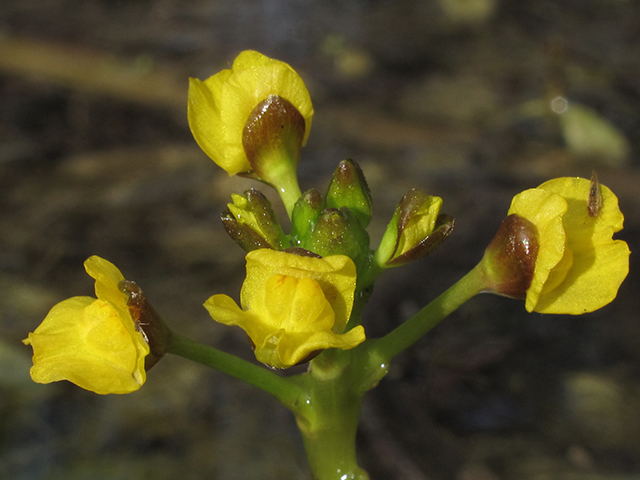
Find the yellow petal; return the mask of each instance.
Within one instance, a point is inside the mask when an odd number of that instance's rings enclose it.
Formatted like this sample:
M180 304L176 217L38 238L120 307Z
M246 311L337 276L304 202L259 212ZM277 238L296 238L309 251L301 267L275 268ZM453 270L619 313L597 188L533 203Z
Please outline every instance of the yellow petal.
M128 393L136 390L145 382L144 355L139 355L139 349L150 351L137 332L133 337L124 324L117 311L107 302L86 297L74 297L58 304L51 310L43 322L29 337L25 342L31 345L34 351L33 366L30 371L33 380L39 383L47 383L62 380L68 380L83 388L100 394L119 393ZM128 321L133 322L129 316Z
M218 165L231 175L241 172L251 170L248 160L239 163L225 156L224 139L224 126L221 121L219 107L219 95L221 91L221 79L231 74L231 70L225 70L210 78L205 82L193 78L189 79L188 108L188 119L190 128L195 139L202 150ZM214 100L214 92L218 94L218 100Z
M564 256L566 238L562 222L562 215L567 211L567 202L559 195L539 189L529 189L515 196L507 215L516 214L530 221L536 226L538 233L538 244L539 248L533 278L527 292L525 308L530 312L535 309L544 285L548 281L550 273L560 262Z
M227 325L237 325L244 329L253 342L256 358L262 362L276 368L285 368L298 364L315 351L331 348L351 349L366 339L361 325L344 334L334 333L334 327L336 316L319 283L312 278L274 274L261 285L256 285L251 297L251 306L247 311L243 310L230 298L224 295L215 295L206 302L205 306L214 320Z
M251 308L254 296L258 293L264 291L264 287L269 278L276 274L281 274L297 278L310 278L318 282L335 315L335 324L333 329L334 333L342 333L350 317L354 298L356 279L356 266L349 257L342 255L329 256L322 258L305 257L285 252L266 249L259 249L248 253L246 257L247 265L247 276L241 291L241 303L244 309Z
M256 349L256 358L263 363L267 364L280 369L287 368L300 363L311 354L315 352L330 348L336 348L347 350L355 347L365 340L365 332L363 326L357 326L348 332L338 335L331 332L317 332L311 335L297 334L286 337L283 335L278 339L277 343L272 341L266 342L262 349ZM273 343L275 343L276 348L272 348Z
M273 329L284 329L290 334L297 332L311 332L321 330L330 331L334 324L335 315L320 286L315 280L305 277L299 278L278 274L270 278L265 285L264 294L264 301L265 317Z
M218 322L227 325L240 325L245 323L245 317L249 316L252 317L252 315L244 311L237 305L235 301L226 295L219 294L211 297L204 304L210 315Z
M263 101L270 95L275 94L291 102L305 119L305 132L303 143L305 145L309 135L314 111L309 93L302 79L295 70L286 63L263 55L255 51L248 50L241 53L235 60L233 66L234 74L226 85L231 85L238 88L246 102L247 115L244 120L257 104ZM227 92L233 98L233 92ZM224 111L222 117L224 121Z
M611 190L601 184L602 206L596 218L588 214L588 201L591 184L589 180L581 178L559 178L545 183L538 188L542 190L560 195L567 200L568 209L562 220L567 238L567 247L572 253L573 261L562 283L541 298L536 310L543 313L559 313L580 314L593 311L611 302L615 297L622 282L627 276L629 269L628 265L629 249L625 241L611 239L613 234L622 229L624 218L618 206L618 200Z
M626 243L612 238L614 233L622 229L624 218L619 209L617 199L610 189L602 185L598 187L602 201L595 214L590 202L592 187L591 181L581 178L558 178L545 183L539 187L519 194L514 199L509 213L515 213L531 221L537 227L539 249L532 281L527 293L526 310L544 313L557 313L580 314L596 310L611 302L615 297L622 282L628 273L629 250Z
M90 276L95 279L95 288L96 296L102 300L110 302L115 309L122 315L128 310L125 295L118 289L118 283L125 279L119 269L113 264L107 260L95 255L88 258L84 263L85 269Z
M442 198L435 196L428 196L426 200L412 216L402 231L400 236L398 248L394 257L400 256L413 248L425 239L429 235L433 232L440 211L443 203Z

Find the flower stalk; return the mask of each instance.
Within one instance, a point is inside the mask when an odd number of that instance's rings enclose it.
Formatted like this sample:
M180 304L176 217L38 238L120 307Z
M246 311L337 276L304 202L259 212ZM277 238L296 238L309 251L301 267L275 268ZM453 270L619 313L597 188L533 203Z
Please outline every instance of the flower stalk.
M301 388L294 382L289 379L281 377L271 371L242 359L234 355L226 353L214 348L189 339L181 335L172 333L167 349L168 353L174 354L201 364L244 381L274 396L285 406L290 409L296 404L302 393Z
M381 358L384 363L388 363L396 356L414 344L440 322L467 301L485 289L487 284L485 273L479 264L456 283L398 327L381 338L372 340L367 345L370 351L375 354L375 358Z

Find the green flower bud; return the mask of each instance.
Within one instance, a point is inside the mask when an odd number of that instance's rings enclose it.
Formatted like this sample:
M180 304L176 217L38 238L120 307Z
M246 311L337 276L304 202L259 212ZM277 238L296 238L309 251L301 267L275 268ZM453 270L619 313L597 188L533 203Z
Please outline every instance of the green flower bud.
M297 246L302 246L310 234L320 214L324 207L324 202L321 194L316 189L309 189L299 198L295 204L292 215L292 226L291 237Z
M420 190L414 189L406 194L399 203L381 241L380 245L374 256L375 262L382 267L388 267L402 265L431 253L452 233L455 222L453 218L439 213L442 205L442 198L431 196Z
M278 250L288 247L287 239L279 224L268 199L260 192L254 189L250 189L245 192L245 196L232 194L233 203L228 204L228 210L223 213L221 217L225 228L229 234L244 250L249 251L261 248L269 248Z
M369 254L369 238L368 234L356 216L347 208L338 209L332 208L326 208L320 215L312 231L309 239L304 247L324 257L331 255L347 255L355 262L357 266L361 266Z
M326 206L329 208L338 208L347 207L358 219L364 228L368 225L372 216L372 203L371 194L362 170L356 162L350 159L346 159L341 162L335 171L326 195Z

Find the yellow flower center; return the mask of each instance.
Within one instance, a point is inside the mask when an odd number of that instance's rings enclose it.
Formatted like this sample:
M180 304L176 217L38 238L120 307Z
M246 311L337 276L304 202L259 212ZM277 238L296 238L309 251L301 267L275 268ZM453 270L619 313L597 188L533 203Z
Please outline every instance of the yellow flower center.
M293 333L323 330L330 330L335 320L335 315L320 286L315 280L306 277L298 278L281 274L276 274L267 281L264 292L265 298L264 303L269 323L275 328L283 329L289 333Z

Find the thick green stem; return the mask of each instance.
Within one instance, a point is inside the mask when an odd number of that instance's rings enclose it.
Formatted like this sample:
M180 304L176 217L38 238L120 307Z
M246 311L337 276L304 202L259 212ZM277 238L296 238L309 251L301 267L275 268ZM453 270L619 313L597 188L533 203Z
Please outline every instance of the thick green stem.
M235 377L255 386L274 396L290 410L295 405L303 392L296 382L290 379L281 377L263 367L255 365L237 357L191 340L183 336L172 333L166 352L186 358Z
M446 317L471 298L487 287L483 265L480 263L455 284L401 325L382 338L370 341L367 345L368 350L373 354L373 358L378 358L387 363L394 357L411 346Z
M325 352L312 363L312 367L303 380L307 393L305 400L294 410L304 443L314 480L368 480L370 476L358 466L356 455L356 435L364 391L354 388L358 381L357 363L349 351L331 350Z
M362 398L345 399L343 395L332 397L334 392L330 393L325 392L322 399L315 397L317 407L316 412L320 420L312 427L303 420L298 422L303 438L308 460L315 480L368 480L370 476L358 466L356 455L356 433L358 424Z
M484 289L486 283L484 270L481 263L449 289L399 327L381 339L372 339L351 350L328 349L313 360L308 372L287 378L281 377L270 371L234 356L174 334L170 336L167 351L203 364L243 380L273 395L295 414L303 439L314 480L369 480L368 474L358 466L356 455L356 436L363 396L369 389L373 388L388 371L389 360L409 347L463 303ZM358 292L350 325L360 324L363 305L367 302L367 294Z

